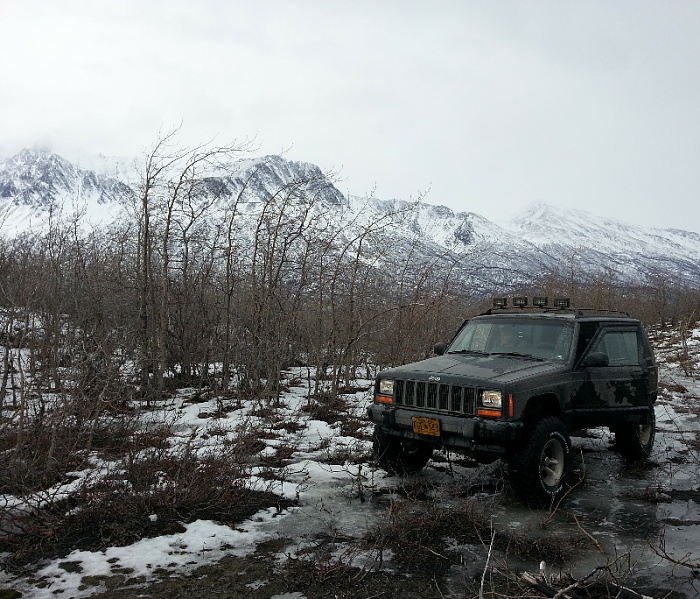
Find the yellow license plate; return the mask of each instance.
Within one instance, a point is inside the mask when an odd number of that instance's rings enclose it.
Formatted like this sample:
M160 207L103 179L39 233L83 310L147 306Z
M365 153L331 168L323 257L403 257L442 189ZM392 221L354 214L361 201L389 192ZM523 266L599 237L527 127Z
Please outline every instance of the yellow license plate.
M440 422L436 419L424 417L412 417L413 432L420 434L440 437Z

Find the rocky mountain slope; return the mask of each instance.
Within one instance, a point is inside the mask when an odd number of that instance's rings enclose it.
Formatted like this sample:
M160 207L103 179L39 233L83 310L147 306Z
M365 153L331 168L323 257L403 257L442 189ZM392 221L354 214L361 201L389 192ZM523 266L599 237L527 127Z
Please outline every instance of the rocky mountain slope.
M255 218L269 198L302 182L303 194L314 201L318 215L330 224L359 231L378 221L390 223L382 238L380 267L391 268L408 260L439 273L453 273L455 281L484 289L511 289L551 274L572 273L581 280L602 275L616 282L646 283L656 274L693 287L700 287L700 235L694 232L640 227L585 212L537 203L507 222L494 223L473 212L457 212L445 207L425 203L344 196L315 164L288 161L278 155L242 160L224 173L205 178L198 192L224 208L236 205L236 210ZM122 176L123 170L113 169L109 175L75 165L48 151L25 150L0 163L0 198L1 232L7 235L44 227L51 218L75 218L94 227L122 218L125 206L138 197L138 176Z

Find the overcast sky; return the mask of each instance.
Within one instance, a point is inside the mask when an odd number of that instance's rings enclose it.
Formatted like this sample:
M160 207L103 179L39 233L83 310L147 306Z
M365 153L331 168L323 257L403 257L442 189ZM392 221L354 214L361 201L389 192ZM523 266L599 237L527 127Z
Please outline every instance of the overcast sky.
M285 151L288 158L316 163L325 170L339 170L343 193L414 200L427 192L426 201L498 220L538 201L575 207L637 224L700 231L700 11L699 1L349 0L0 0L0 155L7 157L24 147L45 146L72 160L81 152L137 157L154 144L160 132L181 124L183 146L214 139L219 143L256 138L260 155Z

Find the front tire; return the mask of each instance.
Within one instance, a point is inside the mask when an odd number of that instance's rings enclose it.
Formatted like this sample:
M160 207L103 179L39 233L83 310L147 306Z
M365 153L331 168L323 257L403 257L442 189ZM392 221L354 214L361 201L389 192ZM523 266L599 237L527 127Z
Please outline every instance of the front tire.
M624 425L615 429L615 438L617 449L627 462L633 462L646 459L650 456L652 451L655 437L655 414L652 407L645 422L638 425Z
M508 475L510 485L518 497L527 504L539 507L546 507L551 505L563 496L567 490L572 465L571 454L571 442L565 425L558 417L547 416L535 424L526 435L524 442L508 460Z
M403 439L387 434L381 427L376 426L373 437L373 449L379 464L388 474L403 475L414 473L423 469L432 457L432 448L419 442Z

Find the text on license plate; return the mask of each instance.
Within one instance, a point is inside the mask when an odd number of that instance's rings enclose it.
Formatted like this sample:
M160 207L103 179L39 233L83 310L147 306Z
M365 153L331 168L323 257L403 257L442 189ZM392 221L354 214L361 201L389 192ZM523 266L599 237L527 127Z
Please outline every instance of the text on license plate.
M438 419L423 417L412 417L413 432L420 434L435 436L440 436L440 423Z

